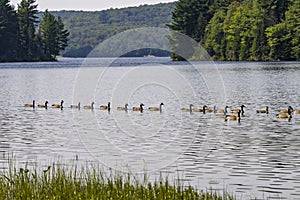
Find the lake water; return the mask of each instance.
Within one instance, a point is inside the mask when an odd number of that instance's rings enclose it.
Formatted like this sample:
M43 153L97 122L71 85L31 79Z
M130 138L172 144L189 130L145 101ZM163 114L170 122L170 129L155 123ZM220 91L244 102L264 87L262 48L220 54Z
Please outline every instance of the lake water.
M0 63L0 140L1 162L5 163L12 152L19 162L40 163L47 165L53 161L59 160L68 162L97 163L102 166L135 174L146 172L156 177L161 172L166 172L171 177L179 177L188 184L194 185L201 189L211 188L236 194L238 199L300 199L300 116L294 115L290 121L277 119L276 115L280 109L285 109L290 105L300 110L300 63L294 62L267 63L237 62L214 63L210 62L174 63L167 58L122 58L118 59L62 59L54 63ZM213 113L182 112L180 108L188 108L191 103L196 109L203 106L223 108L227 105L238 109L242 104L247 106L240 122L223 120ZM33 109L24 107L24 103L32 103L32 99L38 104L42 104L47 100L50 105L48 109L38 108ZM145 105L144 113L132 111L132 106L139 106L141 102ZM51 104L59 102L64 99L64 109L51 108ZM151 106L158 107L163 102L162 112L153 112L146 109ZM267 105L270 110L269 114L256 114L256 109L264 109ZM111 111L100 110L99 105L106 105L111 101ZM128 112L118 111L116 107L125 105L129 104ZM71 109L69 105L81 102L81 109ZM91 105L92 101L96 107L92 110L84 109L83 105Z

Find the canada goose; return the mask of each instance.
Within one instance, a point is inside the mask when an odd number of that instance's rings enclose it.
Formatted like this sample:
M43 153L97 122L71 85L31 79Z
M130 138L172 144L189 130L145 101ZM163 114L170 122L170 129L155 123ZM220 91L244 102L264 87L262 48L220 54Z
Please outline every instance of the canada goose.
M227 108L230 108L227 106L226 105L225 109L219 109L217 110L215 109L216 114L218 118L226 118L227 114Z
M189 108L181 108L181 111L184 112L190 112L190 114L193 110L193 104L190 104Z
M128 104L124 104L126 105L123 107L117 107L118 112L119 111L123 111L127 112L128 110Z
M285 109L280 110L280 113L288 113L289 109L291 112L295 109L292 108L292 106L288 106L288 109L287 110Z
M25 107L30 107L35 108L35 101L34 99L32 104L25 104Z
M285 118L290 119L292 118L292 110L293 110L291 106L289 106L287 112L288 113L284 113L282 112L276 115L278 119L279 118L282 119L287 119Z
M52 104L52 107L57 108L61 108L62 110L64 101L62 99L60 104Z
M48 101L44 101L46 102L43 104L39 104L38 106L39 108L43 108L47 109L48 107Z
M268 114L269 112L269 107L267 105L265 110L256 110L257 113L264 113Z
M240 113L241 115L241 110L239 110L237 114L239 115L226 115L226 120L232 121L236 121L236 120L240 121L241 118Z
M294 114L300 114L300 110L294 110Z
M143 109L144 104L142 102L139 107L133 107L132 110L134 111L138 111L143 112L144 108Z
M100 110L106 110L110 111L110 103L109 101L107 107L106 105L102 105L100 106Z
M207 106L205 105L201 108L197 108L192 111L197 112L203 112L203 114L205 114Z
M214 112L214 109L213 109L206 107L205 112L210 113Z
M214 113L227 113L227 109L230 107L226 106L225 107L224 109L216 109L216 106L214 106Z
M91 105L86 105L82 107L85 109L89 109L93 110L94 108L94 102L92 102Z
M71 105L70 108L75 109L80 109L80 102L78 102L78 105Z
M160 107L149 107L148 110L151 111L158 111L162 112L162 106L165 104L162 103L158 106Z
M243 105L242 105L240 109L232 109L231 111L232 113L236 113L236 115L239 111L241 114L244 114L244 108L247 106Z

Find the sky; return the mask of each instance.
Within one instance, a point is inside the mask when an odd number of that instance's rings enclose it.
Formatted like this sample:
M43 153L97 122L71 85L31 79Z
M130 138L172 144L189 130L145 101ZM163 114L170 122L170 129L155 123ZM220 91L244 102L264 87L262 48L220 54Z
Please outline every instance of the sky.
M164 3L173 2L176 0L37 0L38 8L38 10L43 11L47 9L52 11L55 10L83 10L88 11L103 10L111 8L120 8L133 6L137 6L145 4L151 4ZM17 6L17 4L21 2L21 0L11 0L10 2L16 6Z

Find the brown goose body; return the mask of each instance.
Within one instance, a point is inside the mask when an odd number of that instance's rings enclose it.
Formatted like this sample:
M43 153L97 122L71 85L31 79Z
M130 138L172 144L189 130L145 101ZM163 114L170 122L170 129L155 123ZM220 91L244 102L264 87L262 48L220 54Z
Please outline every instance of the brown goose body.
M35 101L34 99L32 104L26 104L23 106L27 107L30 107L35 108Z
M52 107L55 108L61 108L62 110L64 101L62 99L60 104L52 104Z
M162 106L165 104L162 103L158 106L160 107L149 107L148 110L151 111L160 111L161 113L162 109Z
M267 105L265 110L256 110L256 113L261 113L268 114L269 112L269 107Z
M110 109L110 103L109 101L107 105L102 105L100 106L100 110L106 110L110 111L111 107Z
M134 107L133 106L132 111L138 111L143 112L144 108L143 109L144 104L142 102L139 107Z
M39 104L38 106L39 108L43 108L47 109L48 107L48 101L44 101L46 102L43 104Z

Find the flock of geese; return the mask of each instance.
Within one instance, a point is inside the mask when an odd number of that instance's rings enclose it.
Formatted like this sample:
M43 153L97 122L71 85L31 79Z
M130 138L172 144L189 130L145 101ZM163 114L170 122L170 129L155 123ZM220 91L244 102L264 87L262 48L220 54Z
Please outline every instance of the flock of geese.
M231 109L228 105L223 109L217 109L215 105L214 108L210 108L205 105L201 108L194 108L194 104L190 104L188 108L181 108L181 112L199 112L204 114L207 113L215 113L219 118L223 118L227 121L240 121L242 116L244 115L244 109L247 106L243 105L237 109ZM290 120L292 118L292 114L300 114L300 110L294 110L292 106L288 106L288 109L279 110L279 112L276 116L281 119L286 119ZM77 105L72 105L68 108L75 109L88 109L92 110L95 109L93 101L90 105L85 105L81 107L80 101ZM145 110L143 102L138 107L132 107L131 111L137 111L142 112ZM111 109L111 104L109 101L107 105L102 105L98 108L101 110L107 110L109 113ZM57 104L52 104L51 108L55 108L64 109L64 102L62 99L61 102ZM157 111L162 112L162 106L165 104L160 103L159 107L149 107L148 110L151 111ZM261 114L269 114L269 107L266 105L266 109L260 110L256 110L256 113ZM129 108L127 103L124 107L117 107L117 111L123 111L128 112ZM49 104L46 100L44 104L38 104L37 107L47 109ZM35 108L36 106L35 100L33 100L32 104L25 104L25 107L30 107Z
M85 105L81 107L80 101L77 105L70 105L70 107L68 108L75 109L82 109L80 108L93 110L95 109L94 102L91 103L91 105ZM34 108L38 107L39 108L43 108L48 109L49 105L48 107L49 102L47 101L46 100L44 104L40 104L36 105L35 100L33 100L32 104L25 104L25 107L30 107ZM58 108L62 109L65 108L63 104L64 104L64 101L62 99L61 102L57 104L52 104L51 108ZM110 111L111 109L111 104L109 101L107 105L102 105L98 108L101 110L105 110ZM158 106L160 107L149 107L148 110L151 111L162 111L162 107L164 104L162 103ZM132 111L137 111L142 112L146 109L144 109L144 104L140 104L140 106L132 108ZM117 110L120 111L126 111L126 112L131 109L128 108L128 104L124 104L126 105L123 107L117 107Z

